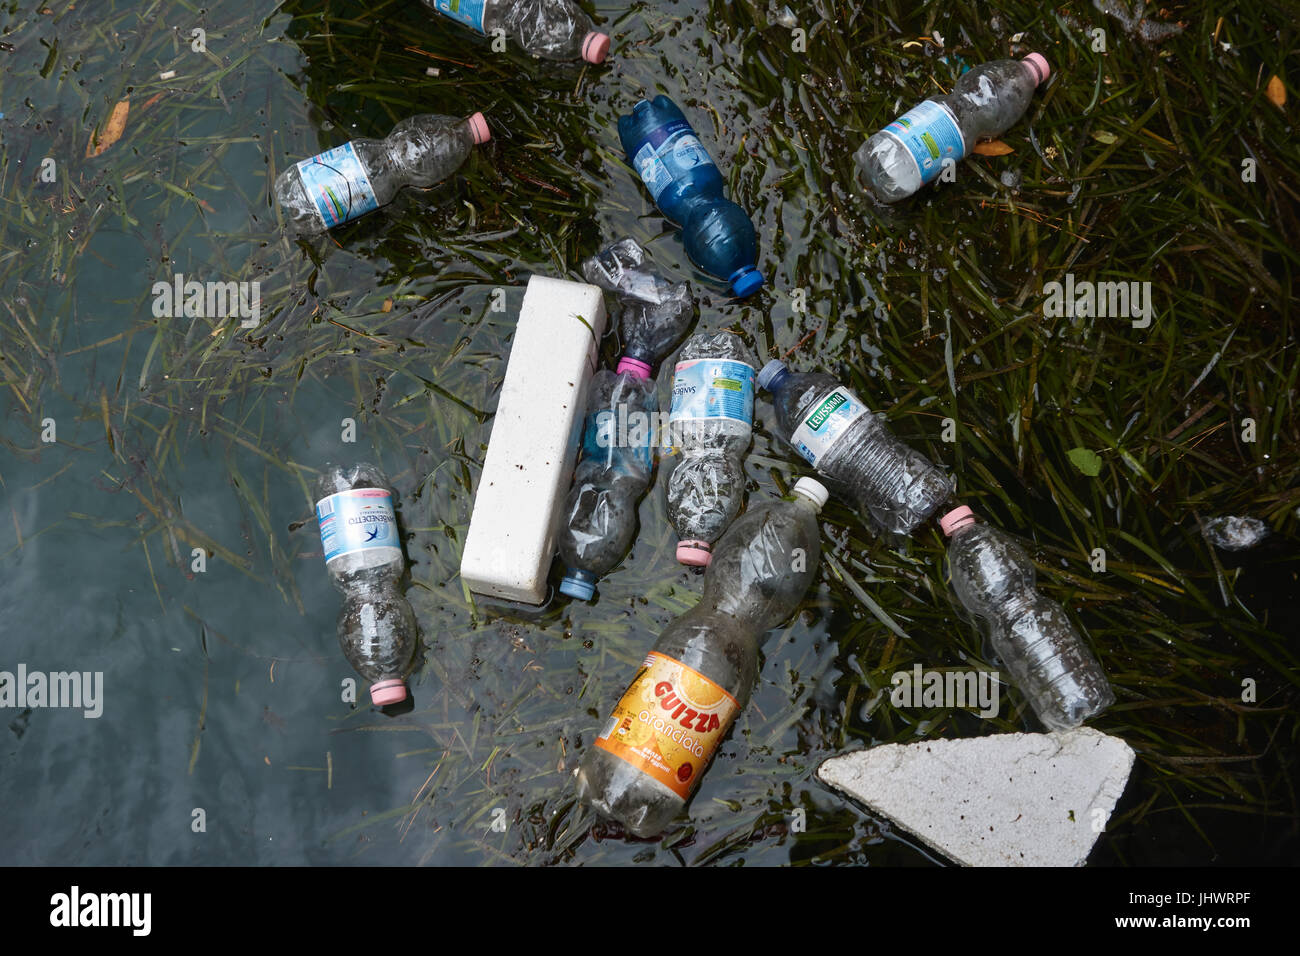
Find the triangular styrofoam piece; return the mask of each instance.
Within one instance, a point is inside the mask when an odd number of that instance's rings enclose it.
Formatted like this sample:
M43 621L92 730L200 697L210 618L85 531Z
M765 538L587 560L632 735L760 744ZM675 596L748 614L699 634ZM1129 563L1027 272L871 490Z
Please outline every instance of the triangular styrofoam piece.
M1085 727L1065 732L1045 734L1009 734L884 745L826 760L818 769L818 778L891 820L932 847L961 864L977 866L1075 866L1083 864L1124 789L1134 761L1134 751L1122 740Z

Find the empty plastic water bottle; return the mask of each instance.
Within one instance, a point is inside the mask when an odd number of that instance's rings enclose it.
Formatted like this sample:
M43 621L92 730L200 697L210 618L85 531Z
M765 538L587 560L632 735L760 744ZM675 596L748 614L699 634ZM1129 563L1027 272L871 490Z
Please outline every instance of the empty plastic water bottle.
M1025 695L1039 720L1050 730L1065 730L1076 727L1114 702L1114 695L1104 672L1060 604L1040 593L1035 587L1036 571L1030 558L1011 536L977 519L969 508L962 505L940 518L941 529L949 536L948 560L953 590L963 607L975 617L1013 681Z
M463 120L432 114L417 115L400 122L385 139L355 139L285 169L275 180L274 193L292 228L303 234L314 235L357 218L391 202L403 186L429 187L450 177L468 157L474 145L488 142L491 134L482 112Z
M1050 68L1044 56L1034 53L1022 60L1005 59L983 64L961 75L950 95L932 96L869 138L855 154L854 160L879 199L889 204L910 196L941 174L945 161L960 162L979 141L999 137L1024 116L1036 88L1050 77Z
M570 0L423 0L426 6L485 35L492 35L500 31L513 40L528 53L553 60L571 60L581 58L595 64L603 63L610 45L609 35L594 30L593 22L578 5Z
M580 460L575 473L575 480L564 506L558 551L567 569L559 589L563 594L587 601L594 596L596 581L622 559L632 542L637 525L637 503L649 484L653 460L653 414L657 405L652 379L638 369L616 372L603 369L592 380Z
M670 476L667 495L668 515L678 535L677 558L682 564L703 567L710 563L712 544L720 538L742 508L745 490L744 457L751 443L756 359L738 336L728 332L694 335L679 353L675 371L669 425L673 445L683 456Z
M731 724L748 702L757 674L759 649L765 633L790 618L815 578L820 554L818 513L826 500L826 489L813 479L803 478L795 486L794 501L776 501L751 510L734 523L718 545L705 577L703 597L698 605L668 624L579 765L578 798L623 824L634 835L646 837L660 833L688 801Z
M383 473L371 464L349 466L326 465L316 485L316 510L328 574L345 599L338 620L338 639L349 664L371 683L370 692L373 703L379 706L400 702L408 696L405 681L413 666L417 642L417 626L412 609L397 585L404 573L404 561L396 523L391 490Z
M644 251L631 239L623 239L584 263L583 270L588 280L618 294L625 350L616 371L601 370L591 382L581 458L564 509L558 549L567 569L560 587L562 594L589 601L594 595L596 581L622 559L633 541L637 525L637 504L648 485L652 471L658 404L652 377L654 368L685 333L694 316L694 302L687 284L672 285L644 266Z
M736 296L745 297L757 291L765 281L757 266L757 238L752 222L743 209L723 196L723 179L710 156L679 109L667 96L659 95L652 101L640 101L629 115L618 118L619 136L628 161L639 175L662 213L683 229L683 240L689 259L704 272L727 280Z
M898 440L856 395L827 373L793 373L780 361L769 362L758 375L758 386L771 393L781 434L826 479L832 490L887 531L908 534L943 505L955 491L951 479L926 457Z

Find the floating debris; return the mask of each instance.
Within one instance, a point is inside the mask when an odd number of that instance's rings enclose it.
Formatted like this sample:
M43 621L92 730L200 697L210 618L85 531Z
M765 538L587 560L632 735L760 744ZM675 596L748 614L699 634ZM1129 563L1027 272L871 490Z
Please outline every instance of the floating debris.
M796 16L789 6L785 5L782 9L773 16L775 22L788 29L795 29L798 25L798 21Z
M1245 550L1256 545L1269 535L1270 529L1264 521L1249 517L1225 516L1203 521L1203 532L1212 545L1223 550L1234 551Z
M1136 754L1126 742L1087 727L1048 734L998 734L976 738L931 740L908 744L888 744L829 759L817 771L818 779L889 818L928 845L965 866L1076 866L1084 864L1128 781Z
M1180 23L1169 23L1146 19L1144 15L1146 11L1146 3L1140 0L1132 8L1122 0L1093 0L1094 7L1101 12L1118 19L1127 33L1135 36L1148 43L1159 43L1183 32L1184 26Z
M91 138L87 145L85 154L87 158L99 156L119 140L125 131L129 110L129 100L125 99L116 104L109 117L102 131L97 131Z

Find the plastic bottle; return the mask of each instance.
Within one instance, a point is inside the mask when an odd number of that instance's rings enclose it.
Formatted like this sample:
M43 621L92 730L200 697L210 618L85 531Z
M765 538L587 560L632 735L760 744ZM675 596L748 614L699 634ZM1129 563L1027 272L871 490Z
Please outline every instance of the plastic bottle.
M729 332L694 335L682 349L676 365L669 422L672 443L683 455L670 477L667 492L668 514L680 540L675 554L684 565L703 567L710 565L712 543L720 538L742 508L746 480L743 461L751 442L754 405L754 378L757 361L739 337Z
M632 238L622 238L583 262L583 275L589 282L616 294L623 352L618 369L635 366L649 374L686 333L694 319L695 303L689 282L672 284L647 266L644 249Z
M706 575L701 602L666 627L593 744L584 755L578 771L578 798L619 821L634 835L645 837L660 833L689 800L717 748L749 698L757 675L759 648L765 633L790 618L815 578L820 554L819 512L826 499L826 489L813 479L803 478L795 486L794 501L778 501L753 509L737 520L719 544Z
M1013 681L1025 695L1039 720L1050 730L1065 730L1076 727L1114 702L1114 695L1104 672L1060 604L1036 591L1034 563L1013 538L977 519L969 508L961 505L940 518L941 528L949 538L948 560L953 590L963 607L975 617Z
M1022 60L1005 59L984 64L961 75L950 95L932 96L869 138L855 154L854 160L879 200L891 204L911 195L940 175L945 161L960 162L979 141L999 137L1025 115L1036 88L1050 77L1050 68L1044 56L1034 53Z
M558 548L566 569L560 588L562 594L588 601L594 596L596 581L622 559L631 545L637 526L637 502L649 484L653 460L655 393L649 374L638 369L616 372L605 369L593 376L580 460L564 507Z
M570 0L423 0L426 6L485 35L491 35L501 31L529 53L552 60L573 60L580 57L594 64L602 63L607 55L611 41L607 34L595 31L593 22L579 6Z
M317 234L357 218L391 202L403 186L429 187L451 176L468 157L473 146L490 140L490 131L482 112L463 120L432 114L415 115L397 124L385 139L355 139L284 169L274 183L275 196L292 228L303 234Z
M345 596L338 620L338 638L347 661L363 677L371 681L370 694L375 706L399 703L407 698L406 678L413 666L417 642L417 627L413 611L398 586L405 567L393 506L392 492L383 473L373 465L338 466L327 464L316 484L316 510L327 567L332 582Z
M793 373L780 360L767 363L758 376L758 386L771 393L782 437L826 478L833 491L888 531L907 535L951 498L954 488L950 477L921 454L898 440L856 395L827 373Z
M648 485L652 473L658 405L653 378L654 368L686 331L694 317L694 303L688 283L673 285L644 266L644 252L634 240L623 238L583 264L584 277L619 296L624 353L615 371L601 370L591 382L581 458L563 513L558 549L567 569L559 589L563 594L586 601L594 597L596 581L618 563L628 551L637 528L637 504Z
M680 110L667 96L659 95L652 101L640 101L629 115L618 118L619 137L628 160L665 216L683 229L684 246L691 261L704 272L727 280L737 298L751 295L763 285L764 278L757 268L757 237L750 218L741 207L723 197L723 177Z

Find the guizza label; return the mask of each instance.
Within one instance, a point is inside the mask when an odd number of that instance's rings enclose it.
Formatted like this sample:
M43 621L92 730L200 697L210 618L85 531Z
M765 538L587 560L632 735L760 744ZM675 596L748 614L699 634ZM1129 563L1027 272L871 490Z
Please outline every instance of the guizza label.
M671 657L651 651L594 744L641 770L686 800L693 791L702 774L740 709L737 700L717 683Z

